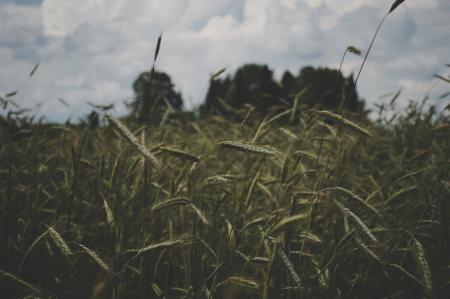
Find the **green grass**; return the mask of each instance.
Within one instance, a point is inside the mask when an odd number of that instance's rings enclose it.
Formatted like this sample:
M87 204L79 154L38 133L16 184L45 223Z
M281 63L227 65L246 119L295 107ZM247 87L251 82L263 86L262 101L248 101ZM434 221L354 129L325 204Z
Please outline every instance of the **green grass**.
M296 114L289 109L266 116L263 123L256 114L245 119L245 124L234 123L217 116L189 123L174 120L161 127L141 127L134 123L122 121L130 132L139 132L134 138L116 131L118 126L90 129L79 126L42 126L26 124L19 128L3 126L0 130L0 198L1 225L0 292L3 298L16 298L34 295L46 298L393 298L444 298L450 292L449 191L449 114L421 110L412 103L390 126L382 119L362 124L330 113L309 111L298 105ZM248 111L237 112L242 120Z
M411 103L405 111L387 118L382 106L377 120L360 122L346 111L334 112L303 107L300 94L291 107L278 107L262 117L253 106L238 110L226 108L240 123L218 116L189 120L169 117L172 111L167 110L160 125L150 127L106 115L109 126L103 127L35 125L23 119L0 119L0 238L0 293L3 298L394 298L446 298L450 292L450 175L450 118L447 111L437 112L433 106L425 109L426 99L421 103ZM380 22L358 72L353 92L383 22L404 0L396 0ZM362 55L358 49L349 46L342 57L341 67L347 52ZM154 63L161 44L160 36L155 52ZM391 100L391 107L400 94Z

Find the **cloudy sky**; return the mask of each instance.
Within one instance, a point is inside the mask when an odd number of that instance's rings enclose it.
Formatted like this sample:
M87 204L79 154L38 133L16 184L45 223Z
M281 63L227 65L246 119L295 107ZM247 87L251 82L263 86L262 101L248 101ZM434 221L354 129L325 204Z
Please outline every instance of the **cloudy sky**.
M210 74L225 67L230 74L243 63L264 63L269 65L279 77L286 68L295 73L304 65L337 67L344 50L350 44L366 50L379 21L389 8L393 0L362 1L356 0L0 0L0 96L17 89L19 93L15 98L23 107L32 107L41 101L40 114L51 120L63 120L68 117L78 117L90 110L86 102L101 104L116 102L116 113L125 113L123 101L132 97L131 84L139 73L151 67L157 37L163 32L163 40L156 67L169 73L184 97L187 108L195 107L204 100ZM446 91L444 84L431 79L435 73L449 74L445 64L450 63L450 0L407 0L385 22L360 81L359 92L370 103L384 101L378 96L403 89L403 103L408 99L416 99L431 91L437 93ZM346 61L344 68L346 74L356 71L362 59L355 56ZM40 65L32 79L26 80L30 71L38 61ZM64 106L57 98L63 98L71 107Z

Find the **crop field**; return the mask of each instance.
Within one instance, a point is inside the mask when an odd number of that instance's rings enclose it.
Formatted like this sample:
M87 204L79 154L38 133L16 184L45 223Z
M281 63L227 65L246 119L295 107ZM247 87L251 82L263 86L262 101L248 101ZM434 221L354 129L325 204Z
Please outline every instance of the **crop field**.
M272 89L283 94L280 84L271 80L272 72L266 67L249 65L232 79L214 80L223 70L213 75L210 82L217 93L237 94L234 102L211 96L204 110L183 112L181 96L172 90L170 77L154 70L161 42L158 38L151 71L142 74L135 83L136 101L131 105L134 113L121 117L108 113L112 106L97 106L98 110L79 123L56 124L39 122L28 116L11 99L16 93L1 97L0 130L0 298L225 298L390 298L450 298L450 105L441 105L449 94L410 101L404 110L395 109L400 92L394 95L369 117L356 93L356 85L383 22L404 1L396 0L379 24L367 52L349 45L342 58L341 68L347 53L364 57L356 79L342 77L340 70L324 71L332 86L340 80L344 87L341 100L328 109L314 97L309 103L303 90L287 100L273 100L270 106L261 100L266 90L256 94L235 77L266 77ZM290 77L292 84L320 73L308 67L305 77ZM167 98L157 97L153 80L158 80ZM238 103L242 94L254 98L254 102ZM445 75L434 75L443 85L450 82ZM347 99L353 100L355 112L345 106ZM12 106L20 110L6 112ZM28 79L36 72L37 64Z
M444 298L450 291L449 197L450 128L448 112L438 113L432 108L412 103L391 125L382 114L378 120L358 123L328 111L304 110L301 105L275 110L263 117L244 109L234 112L241 121L231 122L219 116L189 121L175 119L162 126L144 126L107 116L103 127L92 129L86 126L14 124L2 125L0 139L1 249L0 292L3 298L380 298Z

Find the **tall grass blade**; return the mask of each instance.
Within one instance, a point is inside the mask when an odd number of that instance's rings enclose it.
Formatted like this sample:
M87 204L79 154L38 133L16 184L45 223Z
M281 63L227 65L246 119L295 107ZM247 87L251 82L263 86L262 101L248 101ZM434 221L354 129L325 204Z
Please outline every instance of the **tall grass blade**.
M62 256L67 256L65 257L72 255L72 252L70 248L62 237L53 227L49 227L48 229L49 235L54 242L56 246L61 252L64 255Z
M155 62L158 56L161 44L162 38L162 34L160 34L158 38L156 48L154 58L154 60Z
M195 162L200 162L200 158L190 153L183 151L171 148L163 147L159 146L158 149L163 152L169 154L173 156L181 159L190 161Z
M97 265L107 273L109 278L114 282L118 281L118 277L110 267L97 255L97 253L85 246L81 244L78 244L78 246L82 248L87 254L88 256L92 258Z
M123 123L109 115L105 115L111 125L117 130L122 137L123 137L137 149L152 165L155 169L160 169L160 164L158 160L144 145L140 144L136 137L130 132L126 126L122 124Z
M294 281L296 285L297 289L301 287L301 280L299 276L295 270L294 266L287 256L282 250L278 248L277 252L281 259L283 263L286 267L291 277Z
M444 76L437 74L435 74L434 77L439 79L445 82L450 83L450 79L444 77Z
M35 295L39 296L41 295L41 291L30 283L21 279L13 274L2 270L0 268L0 281L5 279L13 282L21 286L29 291L30 291Z
M211 76L211 80L214 80L224 73L226 70L226 68L222 68Z
M270 156L275 154L276 153L272 150L263 148L252 145L246 144L230 141L223 141L218 144L224 148L236 150L248 153L258 154L262 155L266 155Z
M420 272L424 289L425 296L428 298L432 298L432 293L433 289L432 282L432 277L430 267L428 263L423 245L416 239L414 237L413 242L413 255Z
M218 288L219 287L226 285L232 285L246 289L255 290L260 290L261 286L259 282L251 278L244 277L238 276L232 276L218 284Z
M291 216L285 217L272 228L272 233L275 233L283 231L286 227L298 222L308 219L308 214L304 213L306 214L299 214Z
M191 202L188 199L180 197L179 197L171 199L156 204L151 207L151 211L158 211L164 209L165 209L176 206L182 206L187 205Z
M143 254L158 250L161 250L173 248L177 248L190 245L193 244L193 238L191 237L186 237L184 238L183 238L152 244L139 249L133 249L125 251L125 253L135 253L135 257L137 257Z
M372 137L372 135L370 132L359 125L347 119L340 115L330 111L324 110L320 110L322 111L316 111L318 114L328 119L336 122L360 134L367 137Z
M35 73L39 67L40 63L37 63L33 68L30 73L28 77L29 78L31 78Z
M336 200L334 200L334 202L343 213L351 218L354 222L360 231L362 231L368 238L374 242L378 241L371 231L363 221L355 214L349 209L348 208L344 206Z
M393 12L397 7L405 1L406 0L396 0L392 5L388 13L389 14Z

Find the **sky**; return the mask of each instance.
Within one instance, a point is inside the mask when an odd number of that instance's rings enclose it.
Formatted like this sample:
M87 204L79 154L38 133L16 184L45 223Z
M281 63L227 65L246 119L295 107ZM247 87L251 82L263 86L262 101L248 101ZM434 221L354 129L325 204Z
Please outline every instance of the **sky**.
M230 75L240 66L246 63L268 64L278 80L286 69L296 74L306 65L337 68L344 50L350 45L366 50L378 24L394 0L363 1L359 0L119 0L0 0L0 97L17 89L18 93L14 98L21 106L31 108L51 121L63 121L69 117L78 118L89 112L91 108L86 103L104 104L115 103L115 113L126 114L124 102L133 98L132 83L140 73L151 68L157 38L162 32L162 44L156 64L157 69L168 73L183 96L186 108L190 109L198 106L204 100L210 75L225 67ZM450 63L450 0L407 0L386 19L359 82L358 91L371 108L374 103L388 102L382 95L402 90L399 109L405 106L408 100L417 100L429 93L438 95L447 91L445 83L432 78L434 74L448 75L450 69L444 65ZM343 67L344 74L355 73L362 61L362 57L348 56ZM38 62L40 66L32 77L28 78L29 73ZM63 99L67 106L57 99Z

